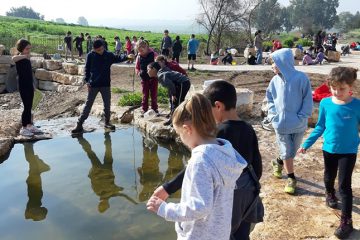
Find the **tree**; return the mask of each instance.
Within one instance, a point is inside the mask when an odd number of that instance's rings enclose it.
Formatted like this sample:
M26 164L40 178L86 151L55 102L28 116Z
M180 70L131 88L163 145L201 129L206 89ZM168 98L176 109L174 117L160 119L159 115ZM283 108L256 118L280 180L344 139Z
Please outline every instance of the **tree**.
M55 21L57 23L62 23L62 24L66 23L64 19L62 18L56 18Z
M34 19L44 20L44 15L41 15L41 14L34 11L31 7L29 8L25 6L20 6L22 7L12 7L7 13L6 11L6 16L18 17Z
M80 16L78 19L77 23L80 25L85 26L89 26L87 19L83 16Z
M283 18L283 12L281 7L277 0L267 0L263 2L262 2L256 10L254 14L254 18L255 26L257 29L261 29L264 34L271 34L282 30L282 26L284 21Z

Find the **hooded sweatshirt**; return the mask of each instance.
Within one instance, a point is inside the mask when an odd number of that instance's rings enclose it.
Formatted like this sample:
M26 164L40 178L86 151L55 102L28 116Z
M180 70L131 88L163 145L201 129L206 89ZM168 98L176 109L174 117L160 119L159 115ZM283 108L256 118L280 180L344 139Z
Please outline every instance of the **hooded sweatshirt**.
M311 116L313 104L311 86L308 77L302 72L296 70L294 66L294 58L291 49L283 48L271 54L272 59L280 71L280 73L273 77L266 91L266 95L268 102L268 115L269 119L272 119L272 124L275 130L280 134L286 134L299 133L305 131L307 127L307 119Z
M196 240L228 240L230 237L233 200L235 184L247 164L241 155L235 151L229 141L222 139L216 139L223 145L213 144L206 144L195 147L192 151L192 156L188 163L185 174L182 187L181 199L180 203L168 203L164 202L161 204L157 214L169 221L175 221L175 227L177 234L177 239Z
M184 82L189 81L189 78L179 72L175 71L171 71L168 67L165 67L159 70L157 75L159 83L164 87L168 89L170 95L172 96L176 96L176 85L180 85Z

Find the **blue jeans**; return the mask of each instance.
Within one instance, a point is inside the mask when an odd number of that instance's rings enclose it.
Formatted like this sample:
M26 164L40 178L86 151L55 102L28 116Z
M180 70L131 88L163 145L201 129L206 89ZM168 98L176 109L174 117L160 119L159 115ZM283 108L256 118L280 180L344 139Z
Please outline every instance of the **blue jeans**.
M262 49L257 49L256 54L256 64L262 64Z

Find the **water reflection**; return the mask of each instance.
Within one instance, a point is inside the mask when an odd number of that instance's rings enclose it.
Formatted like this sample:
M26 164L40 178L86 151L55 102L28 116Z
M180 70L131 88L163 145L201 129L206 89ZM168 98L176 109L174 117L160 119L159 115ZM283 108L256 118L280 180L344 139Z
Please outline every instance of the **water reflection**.
M95 194L99 196L98 211L101 213L105 212L106 210L110 208L109 199L113 197L123 197L135 204L138 203L125 194L121 193L124 188L115 184L115 176L113 170L113 166L112 147L110 133L105 131L104 135L105 139L104 142L105 148L105 152L103 164L99 159L95 153L92 149L90 144L82 135L77 137L78 141L87 155L92 165L88 175L91 181L91 185L93 190Z
M31 219L34 221L40 221L45 219L48 211L47 208L42 206L42 199L43 195L42 186L41 173L45 172L50 170L50 166L45 163L36 155L35 155L33 147L33 143L24 143L24 149L26 161L29 163L29 173L28 177L26 181L27 185L28 196L28 200L25 211L25 219Z

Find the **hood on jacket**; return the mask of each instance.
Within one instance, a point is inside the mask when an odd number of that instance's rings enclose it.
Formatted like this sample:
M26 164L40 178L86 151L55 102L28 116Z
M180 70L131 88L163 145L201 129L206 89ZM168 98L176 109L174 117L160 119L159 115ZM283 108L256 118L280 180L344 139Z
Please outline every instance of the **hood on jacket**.
M285 79L287 81L296 70L294 66L295 62L294 61L294 57L291 49L287 48L284 48L280 49L271 54L271 57L274 62Z
M193 149L193 154L200 153L204 153L211 163L217 170L222 180L224 185L231 186L231 185L235 186L235 181L239 178L245 167L247 167L247 163L245 159L233 148L230 142L224 139L217 138L218 141L223 145L211 144L201 145Z

